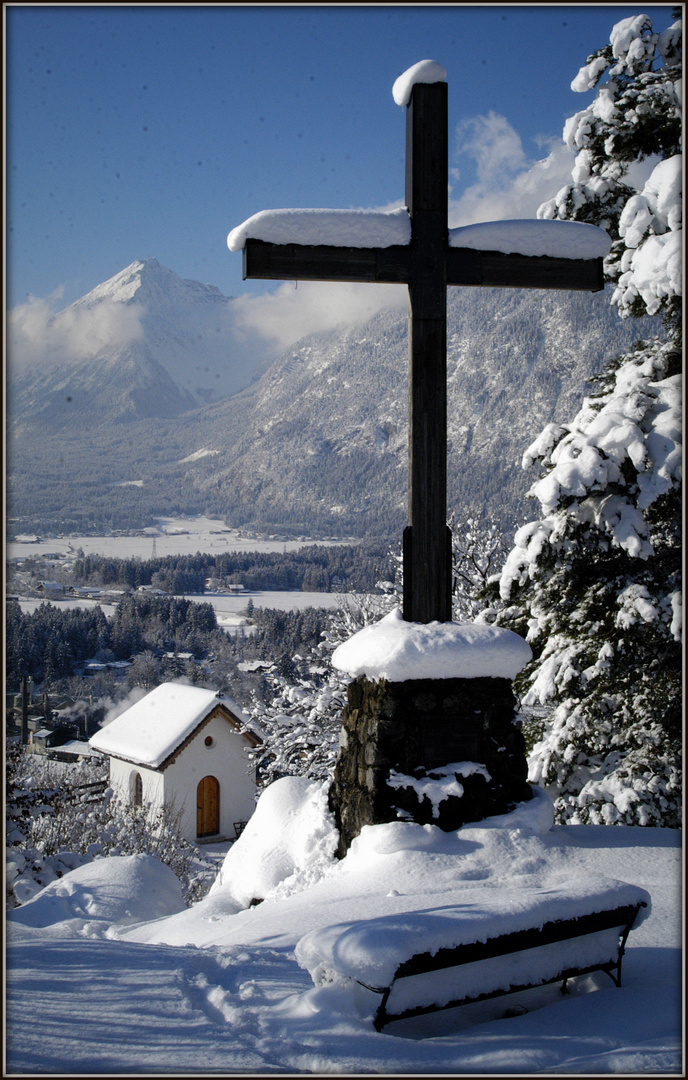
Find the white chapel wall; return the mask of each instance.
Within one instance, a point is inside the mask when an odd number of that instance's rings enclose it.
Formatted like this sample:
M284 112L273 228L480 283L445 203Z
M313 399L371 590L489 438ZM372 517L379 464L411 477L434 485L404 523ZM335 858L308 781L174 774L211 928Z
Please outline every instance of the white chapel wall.
M164 795L164 777L155 770L127 762L115 757L110 757L110 784L117 795L124 801L128 803L133 802L133 777L137 773L141 776L142 786L142 802L154 806L161 806Z
M254 770L249 774L249 759L244 751L247 742L220 715L211 719L171 765L164 769L166 802L174 804L175 810L181 810L181 833L189 840L196 841L196 795L199 782L207 775L215 776L220 786L220 833L225 836L234 836L234 822L248 820L255 808L255 795ZM212 740L212 745L206 745L207 738Z

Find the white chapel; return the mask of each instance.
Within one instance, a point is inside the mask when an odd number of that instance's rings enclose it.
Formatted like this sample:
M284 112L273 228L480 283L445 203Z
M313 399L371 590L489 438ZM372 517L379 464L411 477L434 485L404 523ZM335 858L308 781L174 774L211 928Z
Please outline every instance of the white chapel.
M169 681L158 686L88 740L93 749L110 757L110 785L120 797L134 804L156 807L165 805L180 815L180 829L183 836L193 842L237 835L239 829L251 816L255 807L256 778L245 749L261 742L261 738L243 711L232 701L211 690Z

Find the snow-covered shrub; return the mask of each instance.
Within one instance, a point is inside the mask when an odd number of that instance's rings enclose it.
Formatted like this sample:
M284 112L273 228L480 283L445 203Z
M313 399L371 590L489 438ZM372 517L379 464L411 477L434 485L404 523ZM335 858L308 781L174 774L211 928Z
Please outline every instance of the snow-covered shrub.
M455 515L451 513L448 524L452 532L452 617L454 621L474 621L480 617L485 607L484 591L490 582L500 573L508 552L508 547L501 527L492 519L477 519L469 516L464 523L457 521Z
M331 780L338 753L343 711L349 678L331 667L328 656L337 646L370 622L375 622L395 604L394 596L383 592L380 596L368 595L357 598L355 603L342 596L340 608L332 610L320 644L310 649L307 656L296 655L290 665L281 664L266 674L267 690L255 696L249 712L264 734L264 742L249 752L258 768L259 782L261 789L282 776L303 776L313 780Z
M84 763L80 766L66 765L16 747L8 750L7 807L7 902L11 907L23 903L46 885L60 877L66 872L94 859L111 855L150 854L170 867L181 881L185 902L191 903L201 899L212 883L212 869L195 846L187 841L179 832L179 815L170 807L132 806L116 797L110 787L94 795L94 789L80 786L107 778L107 766Z

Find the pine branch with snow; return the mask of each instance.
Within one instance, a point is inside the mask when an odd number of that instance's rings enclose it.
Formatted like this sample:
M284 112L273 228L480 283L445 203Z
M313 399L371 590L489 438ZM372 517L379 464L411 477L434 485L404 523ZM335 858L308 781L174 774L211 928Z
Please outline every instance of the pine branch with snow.
M675 331L680 318L682 178L681 139L681 20L659 34L646 14L621 20L612 30L610 43L590 56L570 86L575 92L597 90L592 103L566 121L563 136L568 148L576 152L571 182L538 209L538 217L570 219L601 225L613 239L612 249L605 261L606 276L616 286L612 299L622 317L661 314Z
M580 93L598 87L594 103L567 122L563 138L578 152L571 183L540 209L539 216L581 219L606 227L615 242L604 269L615 286L611 300L622 317L662 314L666 333L617 358L592 380L594 389L570 424L548 424L523 455L524 469L538 464L543 473L528 492L540 505L540 517L518 529L499 583L502 607L492 617L527 637L535 657L516 681L525 707L540 713L531 724L530 779L549 788L559 821L677 826L681 824L681 651L682 629L681 552L681 289L680 274L681 200L679 79L681 22L659 35L645 14L621 20L613 29L609 45L590 56L571 86Z

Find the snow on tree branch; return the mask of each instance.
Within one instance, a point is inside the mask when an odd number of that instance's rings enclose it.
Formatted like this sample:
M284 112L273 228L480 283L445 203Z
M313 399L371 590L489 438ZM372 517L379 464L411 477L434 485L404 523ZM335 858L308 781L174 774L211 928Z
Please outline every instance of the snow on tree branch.
M612 299L622 317L661 314L675 323L682 289L681 274L681 21L677 21L663 33L656 33L648 16L642 14L622 20L613 27L609 44L591 55L570 86L574 91L584 93L598 87L594 100L565 123L563 139L576 153L571 182L538 209L538 217L546 219L571 219L598 224L607 230L615 242L604 266L608 279L617 284Z

